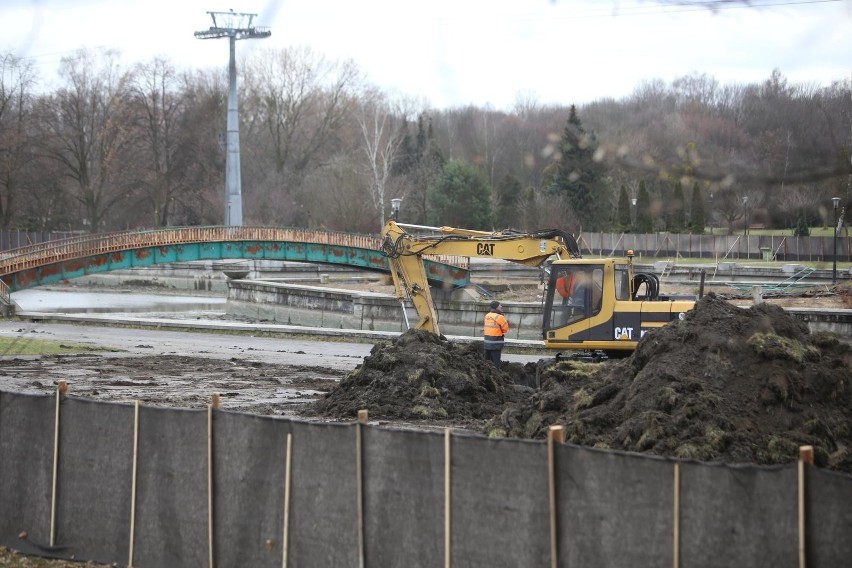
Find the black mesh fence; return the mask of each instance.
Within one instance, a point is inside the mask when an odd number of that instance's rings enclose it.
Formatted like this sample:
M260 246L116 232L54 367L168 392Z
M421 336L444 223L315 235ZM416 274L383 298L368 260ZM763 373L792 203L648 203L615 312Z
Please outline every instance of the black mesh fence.
M852 477L796 464L782 467L733 466L688 462L567 445L430 431L401 430L368 425L315 423L205 409L191 410L96 402L64 396L37 396L0 392L0 544L29 554L142 567L405 566L690 566L833 567L847 565L852 554Z

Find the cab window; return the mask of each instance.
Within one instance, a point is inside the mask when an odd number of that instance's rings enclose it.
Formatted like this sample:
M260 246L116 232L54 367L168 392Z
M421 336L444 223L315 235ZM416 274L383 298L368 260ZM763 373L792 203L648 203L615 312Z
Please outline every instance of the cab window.
M628 267L625 265L618 265L614 267L615 285L615 296L617 300L626 300L630 299L629 280L629 276Z
M567 266L556 266L551 276L553 291L550 301L548 320L548 328L560 327L577 322L594 315L600 312L602 300L603 280L603 267L599 265L571 265Z

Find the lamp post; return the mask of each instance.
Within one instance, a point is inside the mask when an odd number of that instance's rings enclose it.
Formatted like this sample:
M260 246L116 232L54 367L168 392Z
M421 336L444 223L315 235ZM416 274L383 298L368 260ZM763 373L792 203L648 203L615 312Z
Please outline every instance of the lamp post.
M832 201L834 213L833 238L833 259L832 280L832 284L836 284L837 278L837 247L838 225L838 210L841 199L838 197L833 197Z
M743 196L742 200L744 209L744 221L745 219L744 228L744 233L746 245L746 258L750 257L749 256L748 229L749 229L748 214L748 196Z
M398 223L399 219L399 215L402 199L403 198L391 198L392 214L392 220Z
M714 220L714 193L711 191L709 195L709 207L707 213L707 224L710 229L710 234L712 235L714 234L713 230L714 226L713 224Z
M633 197L631 200L631 218L632 232L636 234L636 214L637 198Z

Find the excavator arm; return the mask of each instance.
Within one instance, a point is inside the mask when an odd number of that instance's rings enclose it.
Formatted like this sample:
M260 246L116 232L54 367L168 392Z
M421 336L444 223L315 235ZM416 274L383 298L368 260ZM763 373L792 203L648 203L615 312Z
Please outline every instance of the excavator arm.
M478 257L502 259L530 266L539 266L551 256L581 258L579 247L571 235L560 230L550 230L531 233L523 233L514 231L488 232L445 227L440 228L398 224L394 221L388 221L382 231L382 251L388 258L397 298L402 304L407 297L414 307L419 319L413 327L440 335L436 309L431 293L422 255ZM421 237L410 234L404 228L427 229L438 232L438 236Z

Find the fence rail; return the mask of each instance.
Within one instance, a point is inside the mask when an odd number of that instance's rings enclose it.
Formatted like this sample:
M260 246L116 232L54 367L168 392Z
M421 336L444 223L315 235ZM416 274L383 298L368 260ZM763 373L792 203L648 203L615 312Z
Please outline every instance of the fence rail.
M143 248L207 242L294 242L318 245L346 246L376 251L380 249L380 240L377 236L290 228L214 226L207 227L170 228L166 229L99 234L79 235L59 240L51 240L5 251L0 257L0 274L6 274L66 260ZM427 256L441 262L465 268L469 267L468 259L463 257Z
M583 232L577 238L582 250L592 255L613 256L624 256L627 250L633 250L637 257L670 258L702 258L720 261L733 259L770 260L792 262L824 262L834 260L834 237L809 237L754 235L701 235L662 233L644 234L614 233L595 233ZM849 263L852 256L852 237L838 236L836 261Z
M834 259L834 237L811 237L752 235L706 235L659 233L642 234L624 233L601 233L583 232L576 236L583 250L594 255L622 255L632 249L637 256L703 258L722 260L729 259L763 259L768 252L773 260L821 262ZM173 239L199 231L211 237L218 232L239 241L244 229L255 235L284 230L293 238L318 239L310 242L326 242L330 244L347 244L352 238L362 243L364 247L377 249L379 242L376 236L312 230L251 227L203 227L199 228L177 228L97 234L65 232L29 232L17 230L0 230L0 258L33 253L47 246L82 244L94 244L115 238L120 239L127 235L148 235L155 239L161 234L174 233ZM837 236L837 261L852 262L852 236Z

